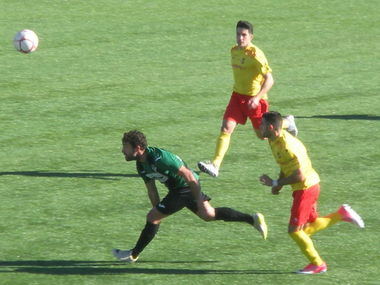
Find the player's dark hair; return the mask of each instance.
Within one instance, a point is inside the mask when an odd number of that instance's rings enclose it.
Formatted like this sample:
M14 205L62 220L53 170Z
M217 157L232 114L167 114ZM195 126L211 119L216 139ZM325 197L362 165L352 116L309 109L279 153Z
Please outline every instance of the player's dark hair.
M241 20L237 22L236 29L241 28L249 30L250 34L253 34L253 26L250 22Z
M134 148L138 146L140 146L144 149L148 148L147 147L147 140L144 134L141 132L137 130L132 130L123 134L122 143L124 144L128 143Z
M263 114L263 119L270 124L273 125L276 130L280 130L282 128L283 122L282 116L279 112L271 111L272 112L267 112Z

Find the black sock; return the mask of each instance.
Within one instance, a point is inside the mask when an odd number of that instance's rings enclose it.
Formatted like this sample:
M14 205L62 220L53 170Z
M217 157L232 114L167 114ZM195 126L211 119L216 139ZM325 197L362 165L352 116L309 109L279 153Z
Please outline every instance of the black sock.
M225 207L218 207L220 208L215 208L215 220L233 221L246 222L252 225L254 224L254 221L252 215L242 213L233 209Z
M147 222L144 228L141 233L139 238L132 252L132 255L135 259L144 249L152 240L155 236L159 228L159 224L155 224L148 222Z

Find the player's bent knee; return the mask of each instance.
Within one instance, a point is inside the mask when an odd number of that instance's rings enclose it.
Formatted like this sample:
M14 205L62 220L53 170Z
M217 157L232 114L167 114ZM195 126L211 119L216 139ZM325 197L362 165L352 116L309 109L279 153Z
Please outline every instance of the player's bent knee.
M215 214L211 213L208 211L204 212L198 213L197 214L202 220L207 222L212 221L216 220L215 219Z
M260 131L261 130L255 129L254 130L254 131L257 137L258 138L262 140L266 139L262 136L262 135Z
M209 222L214 220L214 217L213 217L209 215L204 215L206 216L200 216L200 218L204 221Z
M153 224L158 224L160 223L162 218L163 218L163 214L161 214L158 210L154 208L150 211L149 211L146 217L147 221Z
M290 225L288 227L288 234L291 235L294 233L303 229L303 225L298 226Z
M237 124L236 122L232 121L223 121L221 128L221 132L223 132L228 134L232 134Z

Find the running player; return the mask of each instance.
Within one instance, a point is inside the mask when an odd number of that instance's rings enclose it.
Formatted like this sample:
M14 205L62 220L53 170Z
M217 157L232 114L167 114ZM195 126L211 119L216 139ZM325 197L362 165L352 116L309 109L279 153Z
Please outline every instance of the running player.
M113 249L113 254L117 259L128 262L135 262L138 258L140 254L156 235L160 224L163 219L186 207L202 219L206 221L224 220L225 221L244 222L252 226L259 231L265 240L267 236L267 228L263 215L259 213L252 215L242 213L230 208L225 207L213 208L210 204L210 198L201 191L198 176L193 170L189 169L184 161L176 155L160 148L152 147L148 147L145 135L138 131L135 130L124 133L122 140L122 151L127 161L136 161L136 165L138 173L142 178L148 191L148 196L153 207L148 213L146 224L134 248L127 250ZM162 182L168 188L169 192L161 201L156 187L155 180Z
M259 130L262 114L268 111L269 107L267 94L274 83L272 72L264 53L256 46L251 43L254 37L252 24L247 21L239 21L236 26L236 40L237 44L231 49L231 63L234 79L233 91L228 105L225 111L222 123L221 131L216 144L215 154L212 161L204 161L198 162L198 168L202 171L214 177L218 177L220 167L224 157L229 147L231 135L238 124L245 124L248 117L251 121L252 125L257 137L262 138ZM295 125L294 118L291 114L284 122L284 128L296 136L298 131Z
M273 155L281 170L278 179L272 179L267 174L260 177L261 184L271 187L271 193L277 196L284 185L291 185L293 192L293 204L291 210L291 215L288 228L288 232L291 237L297 244L310 263L304 268L296 272L302 274L312 274L321 273L327 271L327 266L325 262L319 255L313 244L310 236L317 232L331 226L340 221L350 222L356 225L360 228L364 228L364 223L360 216L347 204L342 205L339 210L324 217L319 217L317 211L317 201L320 193L319 176L313 168L305 147L302 142L282 129L282 118L280 114L276 112L266 112L263 117L260 129L263 137L268 139Z

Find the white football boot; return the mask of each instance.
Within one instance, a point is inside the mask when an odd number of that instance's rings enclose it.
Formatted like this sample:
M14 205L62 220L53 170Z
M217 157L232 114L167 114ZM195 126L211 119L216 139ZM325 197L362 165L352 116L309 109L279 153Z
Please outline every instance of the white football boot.
M114 249L113 248L112 253L118 260L123 261L129 263L133 263L137 261L138 259L138 257L134 258L132 255L132 250L126 250Z
M217 177L219 174L219 170L214 164L209 161L202 161L197 163L198 167L202 172L203 172L213 177Z
M287 129L287 131L293 135L293 136L297 136L298 134L298 129L295 123L295 119L293 115L290 115L283 117L288 121L289 125Z

